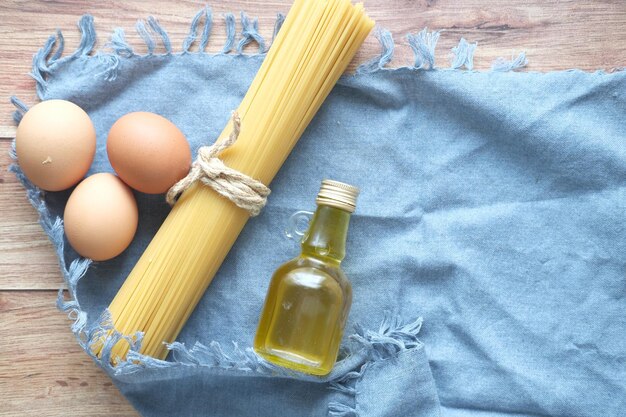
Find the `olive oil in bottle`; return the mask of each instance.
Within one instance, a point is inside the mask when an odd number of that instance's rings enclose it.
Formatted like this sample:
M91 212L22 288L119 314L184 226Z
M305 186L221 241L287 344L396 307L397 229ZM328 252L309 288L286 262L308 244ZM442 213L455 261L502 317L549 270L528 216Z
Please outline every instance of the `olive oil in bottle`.
M275 271L270 284L254 342L254 349L257 354L275 364L306 373L317 375L327 375L335 363L352 299L351 285L339 266L345 255L345 245L350 217L355 208L358 188L336 181L324 180L316 200L317 209L303 238L301 255L284 264Z

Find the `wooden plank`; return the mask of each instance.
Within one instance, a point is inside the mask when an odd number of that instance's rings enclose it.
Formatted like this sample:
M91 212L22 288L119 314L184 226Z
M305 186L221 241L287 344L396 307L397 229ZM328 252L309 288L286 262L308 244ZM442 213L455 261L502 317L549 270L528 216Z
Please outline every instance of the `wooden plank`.
M395 0L364 0L367 10L380 26L391 29L397 44L393 67L412 63L412 54L403 35L409 32L415 32L426 26L443 31L436 54L439 67L447 67L450 49L463 36L480 44L475 56L475 68L486 69L497 56L509 56L520 51L526 51L530 61L528 69L541 71L577 68L586 70L609 69L626 66L626 32L622 29L626 18L626 3L621 0L604 0L592 2L581 2L574 0L511 0L505 3L494 3L488 0ZM4 68L0 75L0 132L5 135L12 132L11 107L6 99L13 93L29 104L35 103L34 82L29 76L32 55L57 28L63 28L66 40L66 51L74 50L79 39L75 25L81 14L88 13L95 15L98 37L97 49L104 45L114 27L124 27L130 43L140 51L146 50L133 30L135 20L154 14L170 34L174 48L178 51L187 33L192 16L202 6L194 1L178 1L175 5L165 0L146 2L138 0L110 3L106 6L86 1L34 1L4 0L0 13L0 49ZM220 14L245 10L252 16L259 16L260 33L270 39L276 13L288 11L290 0L237 0L212 4L215 18L209 50L218 51L224 43L224 25ZM369 37L356 59L360 62L376 54L379 49L376 39Z
M47 236L43 231L38 223L38 216L36 211L27 200L25 191L14 175L6 169L11 163L8 153L10 148L10 140L0 140L0 200L0 255L0 290L29 289L57 289L64 286L54 249Z
M69 329L70 322L64 314L55 309L56 292L51 291L0 292L0 387L0 416L88 416L92 417L119 416L129 417L138 415L118 391L106 374L97 367L78 345Z
M15 133L16 127L12 125L11 126L5 125L7 126L0 126L0 140L9 140L15 137Z

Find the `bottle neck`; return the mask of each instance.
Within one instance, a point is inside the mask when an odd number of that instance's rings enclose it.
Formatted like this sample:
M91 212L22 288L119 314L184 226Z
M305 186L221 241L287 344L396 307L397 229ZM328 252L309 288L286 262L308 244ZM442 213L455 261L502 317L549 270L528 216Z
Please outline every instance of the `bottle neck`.
M339 264L345 256L345 247L350 217L351 213L341 209L325 205L318 205L317 209L312 219L302 242L302 254L328 262Z

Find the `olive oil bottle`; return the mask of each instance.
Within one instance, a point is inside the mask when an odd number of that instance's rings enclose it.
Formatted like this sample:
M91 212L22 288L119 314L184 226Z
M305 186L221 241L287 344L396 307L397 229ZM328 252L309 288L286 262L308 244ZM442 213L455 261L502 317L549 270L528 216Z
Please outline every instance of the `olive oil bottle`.
M324 180L316 200L317 209L303 238L301 254L296 258L280 266L273 275L260 319L254 343L254 352L272 363L309 374L327 375L335 363L352 299L351 285L340 266L345 254L345 246L350 216L355 207L358 188L336 181Z

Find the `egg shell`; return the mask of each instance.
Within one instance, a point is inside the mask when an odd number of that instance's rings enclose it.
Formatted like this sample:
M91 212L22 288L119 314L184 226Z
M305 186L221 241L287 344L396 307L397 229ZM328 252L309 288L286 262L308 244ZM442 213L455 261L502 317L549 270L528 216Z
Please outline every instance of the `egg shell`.
M96 133L93 125L87 113L75 104L64 100L47 100L37 104L25 113L16 131L16 153L20 167L28 179L39 188L49 191L58 191L70 188L81 180L86 174L92 163L96 148Z
M133 188L144 193L154 194L165 193L173 185L188 174L191 163L191 151L188 143L183 133L169 120L157 114L146 112L134 112L125 115L118 119L110 129L107 141L107 151L110 162L115 171L123 181Z
M131 189L116 176L109 173L99 173L90 176L84 180L74 189L67 202L64 213L64 221L65 233L70 244L80 255L98 261L108 260L117 256L129 246L135 234L138 223L138 211L137 204Z

